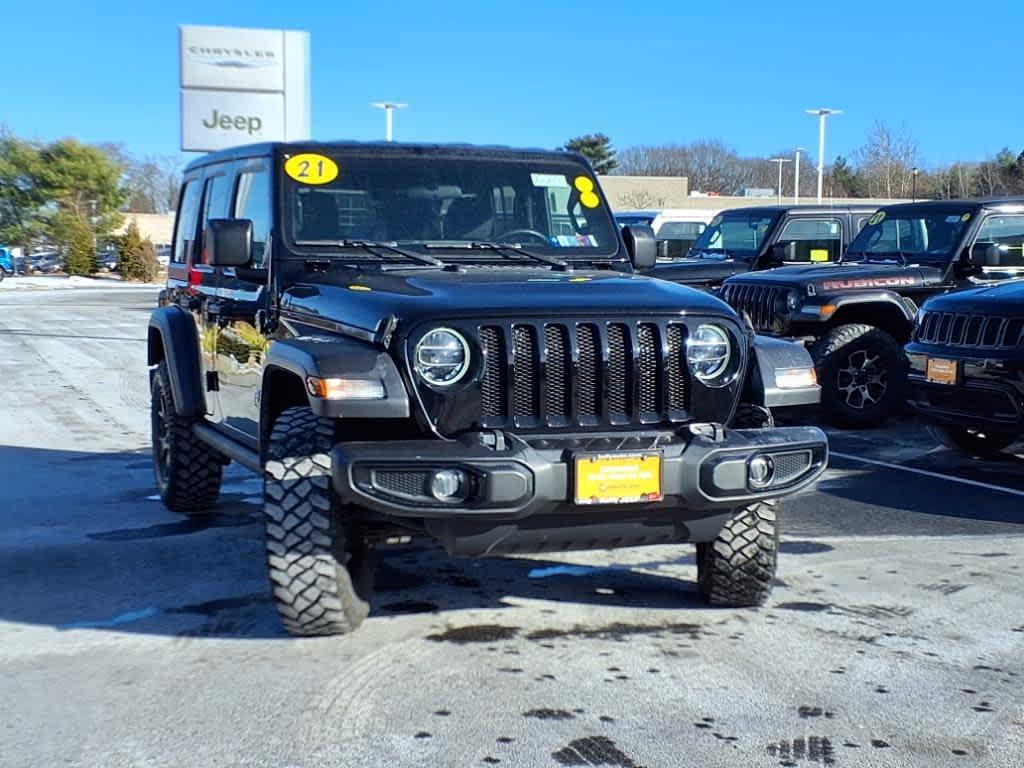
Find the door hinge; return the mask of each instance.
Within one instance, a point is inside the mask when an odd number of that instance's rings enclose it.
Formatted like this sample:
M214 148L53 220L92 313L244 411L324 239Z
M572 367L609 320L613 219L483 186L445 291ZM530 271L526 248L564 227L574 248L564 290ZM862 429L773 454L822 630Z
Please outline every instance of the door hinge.
M207 391L219 391L219 377L217 371L208 371L206 374L206 387Z

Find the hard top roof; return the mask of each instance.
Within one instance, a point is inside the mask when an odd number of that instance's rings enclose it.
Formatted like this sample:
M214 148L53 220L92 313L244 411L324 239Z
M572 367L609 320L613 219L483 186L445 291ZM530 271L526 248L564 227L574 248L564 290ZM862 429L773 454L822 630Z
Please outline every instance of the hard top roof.
M333 151L354 151L395 155L442 154L453 156L473 157L496 156L508 159L536 160L558 158L567 160L588 162L580 153L567 150L547 150L539 148L517 148L493 145L476 145L460 143L413 143L378 141L365 142L341 140L335 141L268 142L239 146L208 153L192 161L185 169L186 173L208 165L248 158L267 157L280 153L306 151L329 153Z
M750 206L740 206L719 210L719 214L746 213L766 214L771 215L788 212L803 213L833 213L837 212L870 213L879 209L879 205L866 203L862 205L851 204L835 205L822 204L774 205Z
M1005 197L991 197L965 198L941 200L924 200L894 204L883 206L887 210L899 210L915 208L951 208L961 209L965 207L996 207L1004 205L1024 206L1024 196L1007 196Z

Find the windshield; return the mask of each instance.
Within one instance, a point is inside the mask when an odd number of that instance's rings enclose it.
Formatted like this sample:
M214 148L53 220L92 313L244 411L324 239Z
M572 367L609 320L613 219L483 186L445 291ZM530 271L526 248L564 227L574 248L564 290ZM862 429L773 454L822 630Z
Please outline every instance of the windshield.
M748 213L736 211L716 216L693 244L689 255L699 257L729 257L754 258L759 251L772 227L780 214Z
M345 258L372 259L378 254L358 245L364 243L391 243L410 251L435 253L446 261L454 259L497 261L507 257L499 251L475 246L486 243L512 244L527 252L555 255L560 259L587 259L617 255L619 240L612 218L588 168L566 159L479 158L449 154L390 155L379 153L304 154L292 157L284 164L285 214L288 238L296 245L349 248ZM327 182L319 184L321 169L327 166Z
M892 211L880 210L873 215L851 243L843 260L848 261L870 260L901 261L913 260L948 261L952 256L973 214L973 208L954 209L944 205L941 210L925 209L902 211Z

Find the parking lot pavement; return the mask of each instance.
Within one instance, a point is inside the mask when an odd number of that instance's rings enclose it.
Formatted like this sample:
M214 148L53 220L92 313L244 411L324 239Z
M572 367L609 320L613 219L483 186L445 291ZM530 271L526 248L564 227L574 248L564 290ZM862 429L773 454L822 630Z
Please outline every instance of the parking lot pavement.
M298 641L282 635L269 600L261 559L259 481L231 467L217 514L201 522L175 517L155 502L149 449L144 329L156 293L88 291L0 296L0 590L0 766L574 766L1003 766L1017 768L1024 762L1024 475L1021 458L971 462L934 448L924 431L905 419L884 430L832 434L833 464L819 485L785 505L780 581L768 607L758 611L706 609L696 598L692 547L666 547L486 561L450 560L433 549L405 548L386 553L370 620L352 637Z

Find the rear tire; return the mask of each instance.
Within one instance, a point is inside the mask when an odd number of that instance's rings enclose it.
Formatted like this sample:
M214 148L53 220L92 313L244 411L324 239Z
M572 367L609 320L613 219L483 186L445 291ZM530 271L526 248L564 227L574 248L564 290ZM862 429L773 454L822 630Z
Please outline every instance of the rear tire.
M192 431L193 422L179 416L174 404L168 369L165 362L160 362L154 371L151 388L151 421L154 470L161 499L170 510L188 515L199 515L207 512L217 501L221 486L223 465L221 456L200 440Z
M901 400L905 391L906 363L903 350L893 337L881 329L865 324L845 324L834 328L812 345L810 351L816 365L821 391L822 405L833 422L840 426L861 427L877 426L885 422Z
M777 566L778 538L775 503L771 501L760 501L739 509L736 513L722 528L714 541L697 544L698 585L702 596L713 605L733 607L758 606L765 602L773 588Z
M929 425L928 430L936 441L948 448L959 450L971 456L987 457L996 455L1015 442L1017 435L1013 433L996 432L971 429L952 425Z
M346 634L356 629L369 613L369 595L372 588L373 558L362 537L350 529L345 530L340 501L333 491L330 451L335 441L334 420L317 416L307 407L294 407L285 410L274 423L268 444L264 475L264 502L268 572L277 609L286 630L297 637Z

